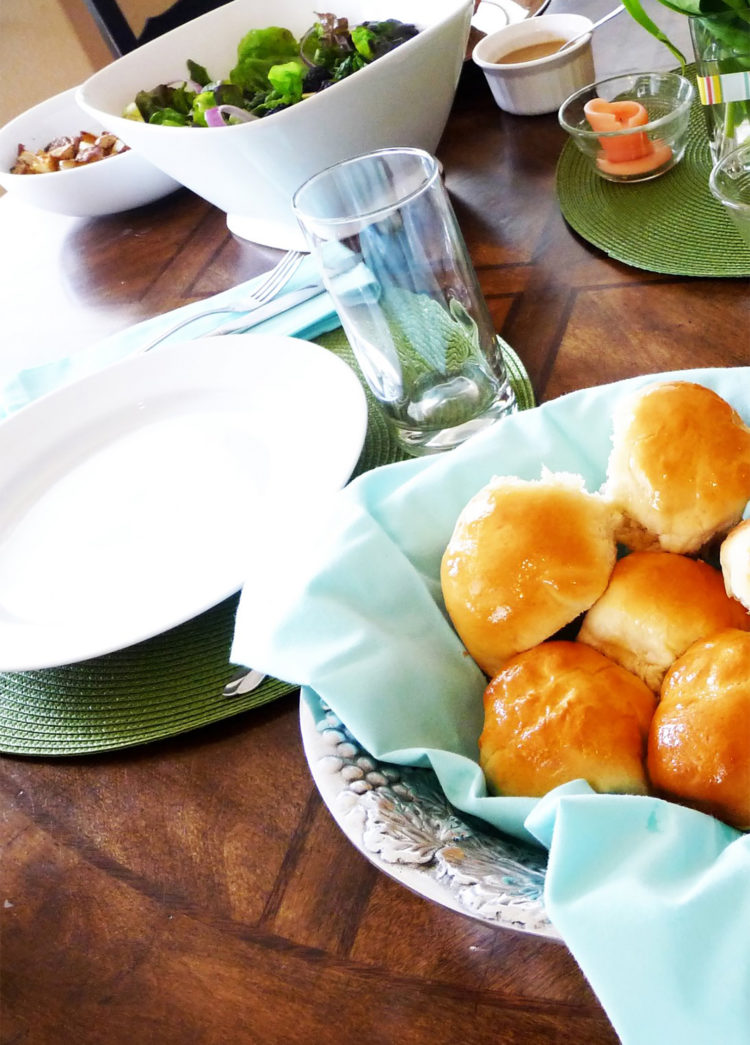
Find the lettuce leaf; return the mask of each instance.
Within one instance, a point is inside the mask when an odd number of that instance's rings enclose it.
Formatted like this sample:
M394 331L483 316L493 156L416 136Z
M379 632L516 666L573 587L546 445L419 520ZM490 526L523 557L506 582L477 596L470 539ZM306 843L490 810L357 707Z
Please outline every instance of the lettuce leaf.
M303 92L303 83L306 72L306 66L300 59L273 66L268 73L268 79L273 89L267 96L261 108L268 109L275 109L292 105L301 100Z
M353 53L355 49L350 34L348 20L329 13L318 14L318 19L303 37L300 46L300 54L309 65L322 67L332 73L340 63Z
M299 43L289 30L279 27L270 27L266 29L251 29L241 40L237 49L237 63L229 75L229 80L251 94L269 90L268 74L273 67L299 57Z
M180 126L206 126L206 111L227 104L258 116L264 116L290 106L357 71L417 33L416 27L394 19L365 23L350 30L348 20L329 13L317 13L318 19L299 42L288 29L277 26L247 31L238 44L236 62L227 79L214 81L206 67L191 59L187 61L188 81L178 84L161 85L139 93L125 111L148 122Z
M211 83L212 79L205 67L195 62L191 59L188 59L187 64L189 78L200 86L205 87Z
M374 61L396 47L417 35L418 31L415 25L401 22L395 19L389 19L379 22L365 22L351 30L351 36L355 49L368 61Z
M175 85L169 85L161 84L150 90L138 92L135 99L136 106L145 122L166 123L177 125L183 125L188 122L187 117L191 110L196 93L188 88L186 82ZM159 113L165 113L166 117L159 117ZM182 123L177 119L182 116Z

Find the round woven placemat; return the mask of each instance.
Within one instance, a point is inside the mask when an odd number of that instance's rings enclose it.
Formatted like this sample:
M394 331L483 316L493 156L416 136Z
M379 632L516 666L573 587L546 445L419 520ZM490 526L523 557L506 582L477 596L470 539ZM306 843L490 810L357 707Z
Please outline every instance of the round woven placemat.
M269 677L253 692L226 697L223 689L239 672L230 659L238 594L192 620L137 645L77 664L35 671L0 673L0 753L28 756L72 756L120 749L170 737L213 723L274 701L297 687ZM354 475L405 458L377 402L365 386L368 403L368 427L365 442ZM534 405L533 392L522 364L511 348L502 342L507 367L521 410ZM316 340L351 364L359 375L349 343L340 329Z
M702 107L696 100L691 111L686 152L681 162L670 171L652 181L628 184L615 184L597 176L571 139L566 143L558 163L556 181L558 199L564 219L581 237L613 258L631 266L663 274L702 277L740 277L750 275L750 253L721 206L712 196L708 187L711 159ZM695 73L693 65L686 70L694 83Z
M273 701L293 688L276 680L267 680L252 693L229 698L222 691L236 672L229 660L238 595L190 621L137 645L97 658L59 668L0 674L0 749L6 753L29 755L71 755L116 749L172 736Z

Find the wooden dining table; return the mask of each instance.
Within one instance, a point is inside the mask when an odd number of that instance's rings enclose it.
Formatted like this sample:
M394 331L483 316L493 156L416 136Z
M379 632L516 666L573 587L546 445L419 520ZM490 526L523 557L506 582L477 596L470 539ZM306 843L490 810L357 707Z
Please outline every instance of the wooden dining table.
M0 1041L5 1045L246 1045L352 1045L402 1045L559 1043L605 1045L619 1040L604 1011L563 942L488 924L418 895L375 867L340 830L313 782L300 739L299 696L296 690L259 709L174 737L122 750L64 758L0 756ZM524 363L540 403L580 388L644 374L698 366L730 366L745 362L750 305L747 280L663 275L617 262L573 232L559 212L554 171L566 138L554 114L515 118L498 110L477 67L467 62L437 155L496 327ZM8 196L0 200L0 238L4 255L0 285L1 372L57 358L141 320L219 292L272 266L280 252L242 241L228 232L224 214L185 189L138 211L93 220L71 219L26 208ZM674 60L633 25L620 19L598 41L598 71Z

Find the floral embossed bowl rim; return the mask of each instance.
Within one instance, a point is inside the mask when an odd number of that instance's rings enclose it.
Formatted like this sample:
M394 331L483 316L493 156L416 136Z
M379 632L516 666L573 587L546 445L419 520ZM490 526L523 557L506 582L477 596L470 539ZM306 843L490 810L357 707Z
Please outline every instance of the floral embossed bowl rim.
M316 785L329 811L351 842L377 868L420 895L450 909L492 925L558 940L559 936L547 917L543 901L547 853L495 831L492 827L454 809L431 770L382 762L371 756L313 690L303 688L300 705L301 732L305 754Z

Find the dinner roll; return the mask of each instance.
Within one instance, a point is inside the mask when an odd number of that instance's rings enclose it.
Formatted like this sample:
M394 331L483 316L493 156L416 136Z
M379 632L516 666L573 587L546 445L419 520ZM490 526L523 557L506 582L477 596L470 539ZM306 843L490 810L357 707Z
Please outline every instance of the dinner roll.
M629 548L636 550L654 547L678 553L695 553L716 535L723 535L739 521L750 496L750 429L724 399L704 386L682 380L649 385L626 398L615 408L612 444L604 491L623 512L625 524L617 537Z
M584 617L577 639L595 648L641 678L649 687L658 692L666 670L693 642L725 627L750 628L750 617L741 605L727 595L721 572L704 562L672 553L655 551L631 553L617 562L605 592Z
M511 659L486 688L484 727L479 741L480 763L491 790L500 795L539 796L568 781L583 778L598 792L645 794L648 788L645 769L646 741L657 698L641 680L593 649L579 642L553 641L542 644Z
M720 561L725 587L728 595L739 601L746 609L750 611L750 520L745 520L731 530L720 546Z
M495 477L471 499L460 514L441 563L441 583L447 611L468 652L488 676L496 673L509 657L548 638L589 608L605 589L615 561L616 549L614 535L617 519L610 505L600 495L587 493L579 476L545 473L540 480L527 481L512 477Z
M726 629L694 644L675 662L665 677L658 706L651 725L648 747L648 769L653 787L662 795L711 814L738 828L750 830L750 633L735 629Z

